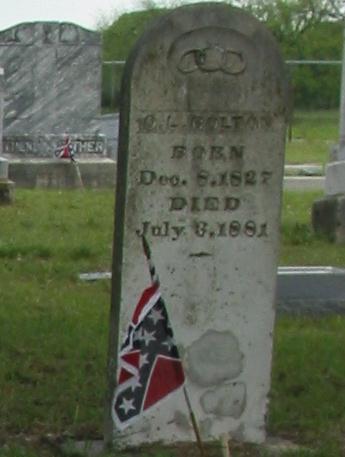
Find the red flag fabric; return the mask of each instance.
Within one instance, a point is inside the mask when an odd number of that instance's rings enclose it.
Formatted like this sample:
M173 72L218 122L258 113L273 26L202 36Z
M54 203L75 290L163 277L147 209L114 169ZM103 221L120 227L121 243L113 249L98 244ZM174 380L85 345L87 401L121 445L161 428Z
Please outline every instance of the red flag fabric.
M69 159L73 161L74 161L74 152L73 145L69 137L65 137L63 144L56 149L55 152L55 156L62 159Z
M123 344L119 356L118 384L115 391L112 410L113 419L117 427L122 430L140 418L145 412L184 384L185 377L165 305L160 293L158 282L154 282L151 286L144 290L135 309Z

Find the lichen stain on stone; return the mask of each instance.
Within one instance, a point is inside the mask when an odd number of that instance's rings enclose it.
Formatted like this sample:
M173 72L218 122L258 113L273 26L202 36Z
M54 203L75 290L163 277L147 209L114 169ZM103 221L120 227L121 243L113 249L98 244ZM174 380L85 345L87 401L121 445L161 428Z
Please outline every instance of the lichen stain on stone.
M211 436L211 433L213 422L211 418L207 418L201 421L200 422L200 431L203 438L207 438Z
M190 422L188 416L180 411L176 410L174 414L174 418L173 421L177 427L178 427L185 430L190 430L191 428Z
M148 436L151 433L152 429L152 425L151 421L147 418L143 417L142 420L135 423L130 426L123 431L120 431L116 429L114 429L114 439L123 439L125 443L127 437L128 437L130 442L130 437L136 434L143 434Z
M227 331L221 332L213 330L209 330L190 345L186 352L186 368L189 378L195 383L203 387L211 387L235 378L243 371L243 355L240 350L238 341L231 331Z
M240 423L238 427L233 432L232 430L231 435L233 439L241 442L245 441L245 428L243 423Z
M200 400L203 410L207 413L211 413L220 416L232 417L238 419L242 414L244 410L246 402L246 387L244 383L240 382L233 383L227 384L214 389L206 391L203 395Z

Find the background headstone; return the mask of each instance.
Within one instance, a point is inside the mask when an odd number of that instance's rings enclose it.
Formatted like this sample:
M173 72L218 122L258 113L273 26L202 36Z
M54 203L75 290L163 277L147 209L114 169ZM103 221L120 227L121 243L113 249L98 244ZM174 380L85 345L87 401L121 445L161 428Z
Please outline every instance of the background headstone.
M12 203L14 199L14 183L8 180L8 160L2 156L2 149L3 127L3 117L4 95L4 73L3 68L0 67L0 204L5 204Z
M218 438L223 433L231 432L232 436L245 441L262 442L265 438L265 419L270 380L275 290L286 120L287 90L282 59L273 38L257 20L237 9L221 4L200 4L180 8L156 22L137 44L126 66L120 122L115 223L110 346L109 355L109 386L105 439L122 446L158 441L169 442L194 440L182 391L163 402L143 419L121 434L112 428L111 403L115 380L118 336L123 337L139 295L149 282L149 276L139 236L144 233L150 245L175 335L185 365L188 387L204 441Z
M6 91L4 111L4 153L11 156L16 155L20 157L51 157L57 144L63 141L64 134L73 134L85 150L90 149L89 154L106 154L104 136L98 135L99 129L101 86L101 43L100 34L70 23L47 22L21 23L20 24L0 32L0 64L4 68ZM95 142L98 147L92 147Z
M3 124L4 104L4 70L1 66L0 69L0 157L2 156L3 152L3 140L2 142L3 136Z
M340 106L339 143L335 146L331 152L330 163L327 164L325 170L325 196L315 201L312 207L312 224L315 231L326 236L332 241L341 244L345 244L345 26L344 31L342 71Z

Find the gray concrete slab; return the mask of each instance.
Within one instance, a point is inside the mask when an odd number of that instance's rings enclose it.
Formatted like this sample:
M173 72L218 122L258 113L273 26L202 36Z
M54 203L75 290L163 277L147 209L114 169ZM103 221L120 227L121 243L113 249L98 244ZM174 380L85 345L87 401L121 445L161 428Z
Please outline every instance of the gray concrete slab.
M284 176L284 190L294 190L298 191L309 190L324 190L325 180L324 176L315 176L311 177L303 176Z
M279 313L298 314L322 315L331 313L338 314L345 314L345 269L336 268L328 266L329 267L280 267L278 271L277 296L277 309Z
M54 159L30 159L24 160L16 159L12 159L9 164L9 178L16 183L16 187L27 188L75 188L80 187L80 183L78 173L75 165L70 160ZM78 165L83 185L90 188L113 188L115 184L115 180L116 162L108 158L78 159Z
M300 266L296 267L279 267L278 271L277 292L276 296L277 310L279 314L308 315L345 314L345 268L338 268L330 266L320 266L312 267ZM83 281L94 281L111 278L111 272L91 272L79 274L79 279Z
M284 172L286 176L322 176L324 173L324 167L320 164L286 164L284 168Z

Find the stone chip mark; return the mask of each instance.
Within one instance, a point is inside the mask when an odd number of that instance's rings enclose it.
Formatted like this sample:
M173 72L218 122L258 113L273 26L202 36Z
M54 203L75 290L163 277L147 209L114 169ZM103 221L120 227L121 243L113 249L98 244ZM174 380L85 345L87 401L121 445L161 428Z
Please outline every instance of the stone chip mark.
M193 382L203 387L209 387L218 385L223 382L236 378L243 371L243 355L240 350L238 341L234 334L230 331L221 332L213 330L208 330L186 350L187 369L188 375Z
M205 252L201 251L203 252L190 253L189 256L190 257L200 258L203 257L212 257L212 254L207 252Z
M246 400L246 385L242 382L229 383L218 388L206 391L202 396L200 400L203 410L207 413L211 413L220 416L232 417L238 419L242 414L245 408Z

